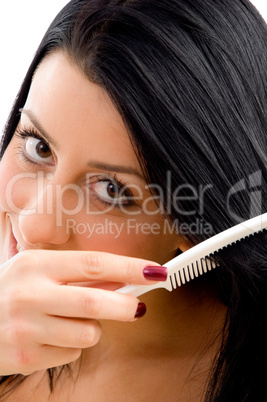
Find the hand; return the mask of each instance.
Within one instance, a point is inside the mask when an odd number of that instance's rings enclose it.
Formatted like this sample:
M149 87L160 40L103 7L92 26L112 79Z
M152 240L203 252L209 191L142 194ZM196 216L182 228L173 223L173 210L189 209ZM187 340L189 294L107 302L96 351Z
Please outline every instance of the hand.
M133 321L137 310L138 299L131 295L117 293L103 288L121 288L125 283L146 284L152 284L143 277L143 268L149 265L157 266L154 262L133 258L98 252L70 251L29 250L18 254L10 260L3 264L0 269L0 375L21 374L28 375L35 371L62 365L77 360L81 354L82 349L94 346L99 340L101 336L101 326L98 320L105 319L123 321ZM89 280L91 287L84 287L88 285Z

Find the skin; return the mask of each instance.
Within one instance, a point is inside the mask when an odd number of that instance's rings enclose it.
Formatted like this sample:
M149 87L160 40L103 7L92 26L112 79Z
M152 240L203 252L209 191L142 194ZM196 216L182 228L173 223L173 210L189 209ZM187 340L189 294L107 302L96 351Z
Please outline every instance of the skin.
M202 356L203 348L215 338L221 325L224 310L213 293L198 289L193 285L183 287L177 293L158 290L139 297L148 307L147 316L138 320L134 319L139 300L132 296L110 291L121 287L126 283L151 284L143 275L144 267L163 263L175 256L178 248L183 251L189 247L179 235L164 231L165 220L158 210L146 187L142 172L121 117L103 89L89 81L63 53L55 52L42 61L35 74L27 101L22 111L18 130L34 130L49 143L49 150L45 149L45 157L36 156L36 146L41 141L29 135L26 139L15 135L5 153L0 165L1 188L0 195L2 249L5 248L1 269L0 375L16 373L32 374L9 399L48 401L49 393L47 383L44 379L44 369L72 362L76 384L63 375L56 387L55 395L51 400L65 400L69 397L86 398L88 391L88 379L93 378L89 392L93 401L104 400L112 395L113 400L120 400L124 394L141 395L139 400L160 400L157 380L165 379L171 386L162 394L172 396L174 391L182 396L197 395L206 380L206 374L186 388L187 379L196 363L196 356ZM128 205L127 193L119 194L120 207L106 206L111 199L106 187L115 178L131 191L136 200L134 205ZM107 221L114 225L104 232L94 230L91 235L76 230L86 223L95 228L103 227ZM9 260L10 236L13 246L17 244L22 251ZM138 372L141 377L143 370L147 380L146 385L132 379ZM89 211L84 203L77 212L78 201L86 198L89 203ZM213 348L204 361L205 371L213 355ZM127 227L128 220L133 218L134 228ZM177 371L180 367L180 379L177 383ZM160 363L161 371L155 366L154 361ZM76 225L69 227L70 218ZM25 160L25 156L31 159L34 164ZM11 186L14 177L20 177ZM117 378L125 378L118 384ZM119 233L113 228L122 228Z

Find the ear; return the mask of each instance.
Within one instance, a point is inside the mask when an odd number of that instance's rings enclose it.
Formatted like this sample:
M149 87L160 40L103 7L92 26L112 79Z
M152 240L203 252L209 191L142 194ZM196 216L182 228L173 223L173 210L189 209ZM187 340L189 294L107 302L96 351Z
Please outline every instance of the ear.
M181 252L185 252L186 251L195 245L187 239L183 239L179 244L178 248Z
M176 236L172 238L172 249L174 253L175 256L181 254L189 249L195 245L195 244L188 239L185 235L183 235L177 234L179 235L174 235Z

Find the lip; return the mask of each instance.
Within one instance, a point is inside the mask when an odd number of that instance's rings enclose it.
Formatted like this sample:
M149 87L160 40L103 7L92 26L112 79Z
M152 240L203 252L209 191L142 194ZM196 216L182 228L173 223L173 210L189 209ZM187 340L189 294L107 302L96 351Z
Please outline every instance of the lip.
M24 248L17 239L15 235L14 235L12 223L11 222L9 243L8 252L8 259L10 259L16 255L20 252L25 250L25 246Z
M18 254L17 245L18 244L16 239L14 235L12 229L11 231L9 243L9 252L8 257L9 259L13 257L17 254Z

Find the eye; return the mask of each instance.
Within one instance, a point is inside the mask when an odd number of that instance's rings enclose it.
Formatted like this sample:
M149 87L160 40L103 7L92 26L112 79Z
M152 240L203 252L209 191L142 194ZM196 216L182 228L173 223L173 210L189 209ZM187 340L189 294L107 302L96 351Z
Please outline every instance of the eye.
M101 178L97 178L95 182L90 182L90 188L95 194L102 202L110 204L127 205L132 205L134 197L128 188L121 183L118 182L114 179Z
M43 140L31 137L29 137L25 139L24 148L25 156L27 156L32 162L39 163L53 164L53 156L51 151L47 143Z

